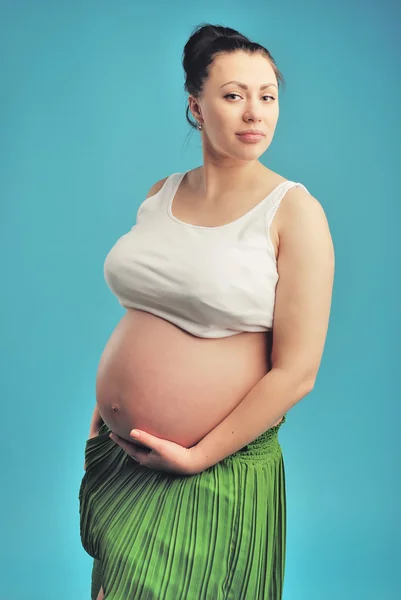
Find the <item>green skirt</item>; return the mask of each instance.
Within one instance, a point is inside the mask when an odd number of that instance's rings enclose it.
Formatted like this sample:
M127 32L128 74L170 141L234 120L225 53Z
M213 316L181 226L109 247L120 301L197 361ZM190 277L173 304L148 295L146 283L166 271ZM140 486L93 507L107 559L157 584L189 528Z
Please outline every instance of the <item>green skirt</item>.
M98 436L87 440L85 449L86 471L79 490L81 540L85 550L94 560L92 575L92 600L96 600L101 585L107 600L282 600L284 578L286 538L286 500L284 463L277 432L285 420L285 415L281 422L241 449L199 474L186 476L157 471L141 466L109 438L110 430L103 424Z

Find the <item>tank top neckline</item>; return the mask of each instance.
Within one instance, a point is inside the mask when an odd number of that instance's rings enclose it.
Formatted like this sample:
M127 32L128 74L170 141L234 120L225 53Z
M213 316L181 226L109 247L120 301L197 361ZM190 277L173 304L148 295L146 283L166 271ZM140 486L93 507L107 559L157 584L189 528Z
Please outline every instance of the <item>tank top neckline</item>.
M187 223L174 216L172 212L172 205L179 186L184 177L189 171L186 171L182 173L177 173L179 176L170 194L169 194L166 206L168 215L172 220L181 225L193 228L207 230L218 230L235 225L254 213L263 204L282 186L291 182L288 180L282 182L276 186L273 190L246 213L233 221L219 226L205 226Z

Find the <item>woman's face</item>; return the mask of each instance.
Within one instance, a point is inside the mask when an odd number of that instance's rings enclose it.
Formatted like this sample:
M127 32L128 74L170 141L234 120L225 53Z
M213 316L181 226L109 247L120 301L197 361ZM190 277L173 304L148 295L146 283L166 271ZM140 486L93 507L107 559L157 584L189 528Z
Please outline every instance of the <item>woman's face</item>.
M229 157L241 160L255 160L266 151L272 141L279 115L278 84L274 71L268 59L258 53L252 55L239 51L234 53L218 55L210 66L209 77L205 83L203 96L197 99L192 96L189 97L190 108L197 121L202 124L204 151L220 157ZM245 143L237 134L247 129L260 129L266 134L256 143ZM240 84L247 86L246 90ZM263 88L267 84L274 84ZM227 83L234 81L238 83Z

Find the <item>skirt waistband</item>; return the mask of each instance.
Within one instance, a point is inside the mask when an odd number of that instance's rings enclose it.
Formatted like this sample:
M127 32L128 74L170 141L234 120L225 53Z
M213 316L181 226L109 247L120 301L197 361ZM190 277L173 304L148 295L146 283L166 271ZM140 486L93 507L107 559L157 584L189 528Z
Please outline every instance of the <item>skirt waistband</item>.
M248 444L224 459L225 460L233 460L240 459L241 461L254 462L265 462L268 458L279 457L281 454L281 447L278 440L278 432L283 423L286 421L286 415L284 415L280 422L263 433L257 438Z
M251 442L225 458L220 462L229 461L243 461L251 463L264 463L268 462L272 459L280 458L282 450L278 440L278 432L283 423L287 420L285 414L280 422L263 433L257 438ZM127 456L124 451L109 438L110 431L105 423L100 428L98 436L86 440L85 458L87 468L103 460L110 455L110 452L118 454L123 458Z

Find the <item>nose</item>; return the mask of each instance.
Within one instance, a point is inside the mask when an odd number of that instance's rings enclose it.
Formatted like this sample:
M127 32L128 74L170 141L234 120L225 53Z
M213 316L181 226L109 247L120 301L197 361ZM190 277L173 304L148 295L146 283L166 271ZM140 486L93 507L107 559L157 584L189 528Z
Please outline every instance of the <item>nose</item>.
M249 105L244 114L244 120L248 122L251 121L256 123L261 121L262 119L262 111L261 107L255 104Z

